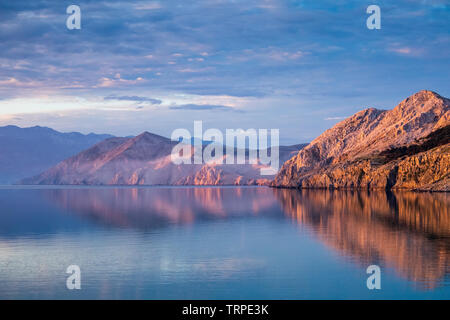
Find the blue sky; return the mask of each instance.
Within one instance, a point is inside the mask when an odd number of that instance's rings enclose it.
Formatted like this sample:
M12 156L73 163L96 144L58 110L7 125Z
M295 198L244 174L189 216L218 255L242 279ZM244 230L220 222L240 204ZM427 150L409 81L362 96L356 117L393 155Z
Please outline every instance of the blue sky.
M383 1L277 0L111 1L54 0L14 1L0 0L0 125L15 124L20 126L45 125L59 130L133 135L145 130L169 136L175 128L193 129L193 120L203 120L205 128L280 128L281 143L288 144L309 141L345 117L367 107L389 109L408 96L422 89L432 90L450 97L449 77L450 35L450 5L444 0L425 1L419 0ZM72 4L80 5L82 16L82 30L67 30L66 25L66 8ZM366 29L366 7L375 3L381 7L381 30Z

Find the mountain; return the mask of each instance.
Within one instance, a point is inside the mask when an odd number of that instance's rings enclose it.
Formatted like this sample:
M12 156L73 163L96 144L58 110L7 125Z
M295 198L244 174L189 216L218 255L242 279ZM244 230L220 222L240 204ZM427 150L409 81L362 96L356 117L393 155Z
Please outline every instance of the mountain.
M109 138L78 154L66 160L37 176L22 180L22 184L95 185L243 185L268 184L273 177L260 175L261 164L224 165L204 164L189 164L175 165L171 159L171 153L174 146L179 143L164 137L147 132L132 138ZM286 147L280 147L280 159L285 161L305 145L297 145Z
M86 135L76 132L66 133L62 133L46 127L42 127L38 126L26 128L22 128L15 126L0 127L0 184L8 184L16 182L21 179L37 174L53 166L64 159L77 153L107 138L112 137L111 135L98 135L93 133Z
M450 191L450 140L450 100L430 91L423 90L407 98L392 110L379 110L371 108L359 112L336 125L322 134L283 165L271 185L275 187L316 188L331 188L398 189L441 191Z

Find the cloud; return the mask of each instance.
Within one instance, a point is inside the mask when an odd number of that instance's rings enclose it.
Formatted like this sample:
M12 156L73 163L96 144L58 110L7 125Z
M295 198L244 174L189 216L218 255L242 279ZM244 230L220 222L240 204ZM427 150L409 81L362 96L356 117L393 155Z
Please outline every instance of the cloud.
M313 1L248 0L244 1L194 0L183 6L183 1L138 0L132 3L124 0L81 1L82 30L67 30L65 6L49 0L35 0L31 2L19 1L0 2L0 96L10 99L25 97L40 99L44 95L53 98L60 96L82 97L99 104L89 104L89 108L123 107L127 104L102 100L109 95L123 97L146 96L156 92L166 106L138 112L158 112L158 122L169 125L186 119L174 119L173 112L166 112L171 105L201 104L222 105L208 110L221 111L221 122L235 122L235 113L225 111L232 107L256 115L245 120L253 127L281 116L286 129L297 135L299 125L295 119L304 119L309 134L318 133L328 123L322 119L331 114L351 114L367 104L391 107L412 92L427 87L448 96L448 73L442 66L448 65L448 10L444 0L426 1L399 0L394 2L384 1L382 7L382 30L366 29L366 5L356 0L346 0L338 5L333 0ZM131 101L128 106L136 117L138 105L149 106L152 101ZM216 100L216 96L242 97L246 102L235 104L227 100ZM6 114L19 107L14 100L8 107L0 108L0 114ZM119 121L116 114L114 119L101 124L114 126ZM310 110L318 110L313 118L305 118ZM208 108L191 106L184 109L194 111ZM202 117L214 116L214 111L202 113ZM55 109L64 108L55 102ZM35 110L31 103L26 108ZM430 5L439 1L441 6ZM72 102L74 108L81 103ZM99 117L91 121L102 122ZM247 101L257 101L252 105Z
M305 53L299 50L294 52L278 51L273 51L268 54L269 57L274 60L282 61L291 60L295 60L304 57Z
M0 86L7 87L15 87L19 88L32 87L36 87L40 85L40 83L30 80L32 81L21 81L13 77L11 77L9 78L4 80L0 80Z
M332 121L337 120L342 120L348 118L344 116L337 116L333 117L328 117L323 120L329 121L332 120Z
M389 50L396 53L408 55L412 53L412 49L408 47L403 47L401 48L392 48Z
M147 97L137 96L116 96L112 95L110 96L104 97L104 100L110 100L125 101L142 102L140 103L145 102L158 105L162 103L162 100Z
M9 85L14 85L14 86L19 84L19 81L17 79L13 78L11 78L4 80L0 80L0 85L6 86Z
M393 52L400 55L405 56L415 57L415 58L423 56L426 52L424 48L405 46L394 45L389 48L388 47L388 51Z
M138 10L152 10L161 9L162 7L162 5L158 2L146 2L148 3L143 3L135 4L134 7Z
M120 74L116 74L114 79L112 78L104 77L100 79L98 84L97 87L102 88L114 87L118 86L122 84L130 85L137 84L144 81L145 80L141 77L137 77L136 79L132 80L127 79L123 79Z
M182 105L174 105L169 107L169 109L174 110L183 110L202 111L210 110L227 111L237 111L232 107L224 105L220 105L202 104L186 104Z

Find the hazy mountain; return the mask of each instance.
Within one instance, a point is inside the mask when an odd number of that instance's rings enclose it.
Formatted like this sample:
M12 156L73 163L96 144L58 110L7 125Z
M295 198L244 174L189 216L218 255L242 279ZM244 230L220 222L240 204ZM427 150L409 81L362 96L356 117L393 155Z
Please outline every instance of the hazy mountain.
M189 164L175 165L171 159L171 153L174 146L178 143L167 138L146 132L132 138L113 138L107 139L84 151L60 163L54 167L39 175L22 181L25 184L113 185L235 185L268 184L273 176L260 176L261 164L229 165L195 164ZM297 145L286 147L280 147L280 159L285 161L305 145Z
M430 91L423 90L404 100L392 110L379 110L371 108L359 112L326 131L284 164L272 185L281 187L322 188L387 188L450 191L450 168L450 100Z
M15 126L0 127L0 183L5 184L17 182L19 180L39 173L53 166L64 159L73 155L111 136L112 135L102 135L92 134L84 135L78 132L62 133L49 128L36 126L37 127L22 128Z

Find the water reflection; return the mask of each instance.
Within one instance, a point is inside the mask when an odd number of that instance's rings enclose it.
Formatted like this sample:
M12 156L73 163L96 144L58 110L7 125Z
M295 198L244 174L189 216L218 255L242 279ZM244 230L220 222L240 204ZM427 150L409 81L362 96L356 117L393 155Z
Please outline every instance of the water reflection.
M421 288L433 288L438 286L449 273L450 241L450 199L447 194L366 192L273 189L265 188L147 188L85 189L64 189L42 190L46 199L68 212L90 219L104 225L142 230L154 229L174 225L184 225L196 222L262 216L269 216L279 219L290 219L301 226L310 230L313 235L336 253L361 265L378 264L394 270L401 277L418 283Z
M74 213L99 222L104 225L120 227L129 227L148 230L162 227L173 224L181 225L190 224L195 221L214 220L238 217L264 215L272 215L278 210L272 210L278 206L278 201L273 195L272 190L267 188L147 188L83 189L60 189L42 190L44 196L53 204L57 204L67 212Z
M450 243L450 199L447 194L411 193L361 192L302 190L274 190L286 215L301 225L312 227L315 235L328 246L340 254L351 258L364 265L376 263L384 265L395 270L400 276L419 283L424 288L434 288L449 273Z

